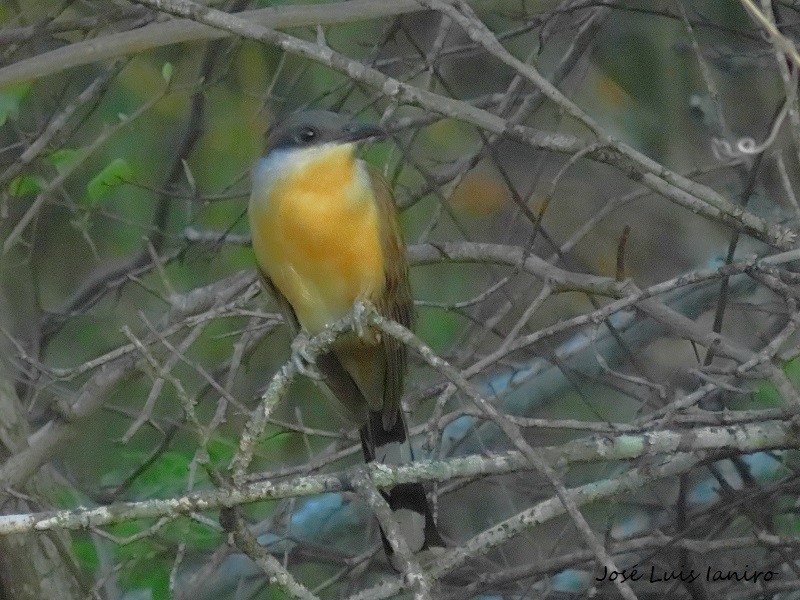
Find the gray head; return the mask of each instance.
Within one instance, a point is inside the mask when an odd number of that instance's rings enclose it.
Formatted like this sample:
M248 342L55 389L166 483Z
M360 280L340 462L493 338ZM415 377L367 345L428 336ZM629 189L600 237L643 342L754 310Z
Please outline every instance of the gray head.
M307 148L329 143L348 143L372 137L386 135L381 128L355 120L350 115L342 115L328 111L318 110L311 110L290 115L268 131L266 143L266 153L279 149L285 150Z

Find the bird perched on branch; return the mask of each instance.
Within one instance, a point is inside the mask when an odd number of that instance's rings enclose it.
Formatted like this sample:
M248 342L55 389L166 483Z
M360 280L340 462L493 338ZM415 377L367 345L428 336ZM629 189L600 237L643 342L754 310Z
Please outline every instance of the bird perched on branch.
M307 111L290 116L268 133L266 155L255 166L249 212L254 252L265 284L279 304L290 325L312 336L350 313L356 301L370 301L382 315L411 328L413 316L406 255L391 191L386 181L355 155L357 141L384 135L383 130L328 111ZM365 460L395 465L413 460L401 403L406 362L406 346L394 339L369 330L338 337L329 352L316 358L316 365L345 419L359 427ZM400 484L383 493L411 552L443 545L421 484ZM392 563L392 550L382 529L383 545Z

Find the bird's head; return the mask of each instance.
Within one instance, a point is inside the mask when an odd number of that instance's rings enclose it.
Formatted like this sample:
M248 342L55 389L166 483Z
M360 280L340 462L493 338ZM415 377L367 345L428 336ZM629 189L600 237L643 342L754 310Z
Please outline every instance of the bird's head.
M348 144L369 138L386 136L384 130L377 126L361 122L349 116L321 110L312 110L293 114L280 122L267 133L266 148L267 154L275 150L290 150L310 148L327 144Z

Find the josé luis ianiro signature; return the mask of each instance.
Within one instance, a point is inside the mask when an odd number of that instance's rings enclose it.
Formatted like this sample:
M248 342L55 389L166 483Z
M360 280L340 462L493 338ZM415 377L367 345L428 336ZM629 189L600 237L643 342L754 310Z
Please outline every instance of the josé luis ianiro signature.
M671 570L657 569L655 565L651 566L649 570L644 569L640 571L638 564L630 568L617 571L611 570L604 566L602 575L595 578L595 581L630 581L635 582L643 580L650 583L679 581L692 583L702 576L708 582L744 582L755 583L759 581L768 582L780 572L772 571L750 570L746 564L743 570L723 570L715 569L710 565L704 570L687 569L683 567L677 570Z

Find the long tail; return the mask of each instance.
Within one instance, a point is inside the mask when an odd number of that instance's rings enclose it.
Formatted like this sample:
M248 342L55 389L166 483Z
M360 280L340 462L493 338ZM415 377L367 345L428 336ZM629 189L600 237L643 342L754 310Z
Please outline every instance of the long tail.
M381 493L389 505L410 550L416 552L432 547L443 547L445 544L435 525L432 512L422 485L418 483L408 483L397 485ZM371 412L369 422L360 429L362 447L365 461L393 465L407 464L413 460L405 420L401 410L390 431L384 429L382 412ZM382 529L381 531L382 542L391 564L393 552Z

